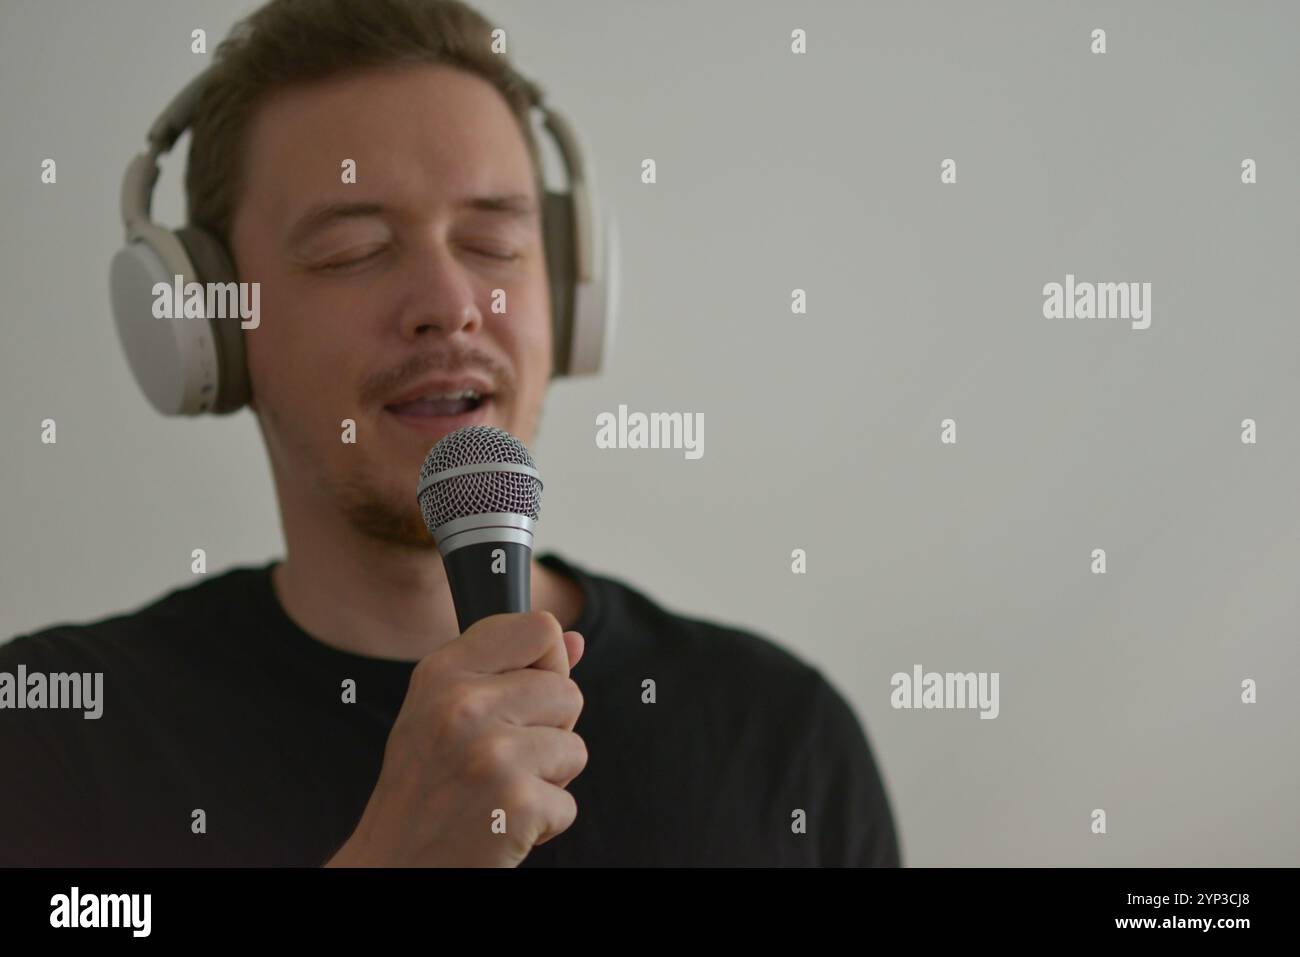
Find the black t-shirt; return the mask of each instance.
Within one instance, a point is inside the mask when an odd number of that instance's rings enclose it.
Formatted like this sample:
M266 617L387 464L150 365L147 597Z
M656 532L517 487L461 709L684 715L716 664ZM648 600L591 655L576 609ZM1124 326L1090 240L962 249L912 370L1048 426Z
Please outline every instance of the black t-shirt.
M86 710L0 707L0 865L318 866L351 835L377 779L389 731L403 702L414 663L349 654L315 640L286 615L271 585L271 564L237 568L167 594L136 612L86 624L60 624L0 645L0 675L38 674L103 672L101 717L85 718ZM670 613L621 581L593 574L550 553L538 560L581 584L586 605L575 627L587 639L584 655L571 674L585 696L576 731L588 746L588 764L568 787L579 809L572 827L529 853L522 866L629 865L898 865L899 853L890 807L863 730L849 706L817 669L759 635ZM654 679L655 702L643 702L645 679ZM355 680L355 703L345 702L344 680ZM193 831L199 808L206 832Z

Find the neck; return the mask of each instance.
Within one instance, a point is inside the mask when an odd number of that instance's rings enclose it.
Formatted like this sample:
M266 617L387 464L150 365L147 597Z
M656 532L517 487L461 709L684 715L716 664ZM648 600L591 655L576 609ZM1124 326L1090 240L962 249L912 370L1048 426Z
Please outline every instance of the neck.
M329 518L281 500L281 513L287 548L285 560L273 567L272 582L275 594L288 616L316 640L343 651L366 656L411 661L418 660L460 635L455 610L440 554L431 545L426 549L385 543L360 533L333 512ZM531 567L531 608L552 612L567 631L581 614L583 599L579 584L533 560Z

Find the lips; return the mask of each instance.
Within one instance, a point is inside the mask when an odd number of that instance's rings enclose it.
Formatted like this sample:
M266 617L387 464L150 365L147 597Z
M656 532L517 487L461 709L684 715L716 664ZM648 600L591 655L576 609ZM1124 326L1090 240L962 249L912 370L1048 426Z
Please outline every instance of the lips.
M404 402L396 403L385 406L388 410L402 415L431 417L460 415L477 410L487 401L487 397L466 389L463 393L427 396Z
M383 419L399 426L403 432L418 434L425 442L435 440L463 427L487 424L493 412L496 396L491 380L479 373L446 374L442 373L412 384L390 398L383 407Z
M432 376L411 385L388 400L385 407L391 410L401 407L411 406L411 411L423 410L424 414L437 414L437 409L456 409L451 403L469 401L472 405L492 396L494 391L490 383L479 375L452 375Z
M487 424L493 407L493 395L474 392L467 394L463 391L434 392L384 406L384 417L399 425L406 431L412 431L422 437L425 442L433 441L464 427Z

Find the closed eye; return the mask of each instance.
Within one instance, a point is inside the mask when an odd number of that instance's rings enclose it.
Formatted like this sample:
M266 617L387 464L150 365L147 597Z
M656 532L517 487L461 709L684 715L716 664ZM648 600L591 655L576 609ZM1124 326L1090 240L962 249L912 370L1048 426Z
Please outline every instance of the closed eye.
M513 261L520 258L519 254L515 253L509 254L504 254L490 250L482 249L476 249L471 251L489 258L504 261Z
M369 253L349 259L325 264L315 267L318 271L337 272L362 264L371 260L385 252L386 246L380 246ZM502 253L487 249L471 249L470 251L478 255L501 262L511 262L521 259L521 255L517 253Z
M368 261L383 253L387 247L380 246L369 253L349 259L321 265L316 267L320 271L332 272L342 270Z

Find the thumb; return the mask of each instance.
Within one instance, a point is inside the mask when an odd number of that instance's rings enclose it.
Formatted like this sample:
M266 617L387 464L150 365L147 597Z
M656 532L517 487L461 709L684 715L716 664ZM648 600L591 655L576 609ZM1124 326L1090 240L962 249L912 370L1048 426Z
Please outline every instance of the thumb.
M563 637L569 660L569 670L573 669L582 657L585 649L585 639L578 631L565 631Z

